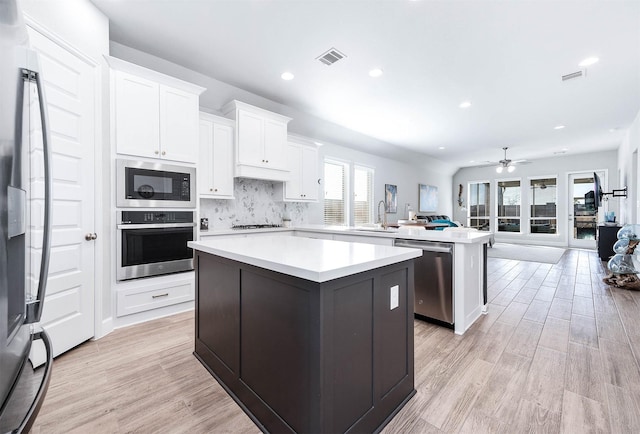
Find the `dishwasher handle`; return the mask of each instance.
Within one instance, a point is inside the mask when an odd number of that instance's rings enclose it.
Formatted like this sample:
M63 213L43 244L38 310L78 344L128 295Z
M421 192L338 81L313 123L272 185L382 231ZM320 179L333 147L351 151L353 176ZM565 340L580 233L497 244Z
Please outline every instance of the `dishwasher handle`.
M447 253L451 254L453 250L453 246L445 246L437 244L414 242L407 240L396 240L394 245L398 247L403 247L416 248L421 249L425 251L441 253Z

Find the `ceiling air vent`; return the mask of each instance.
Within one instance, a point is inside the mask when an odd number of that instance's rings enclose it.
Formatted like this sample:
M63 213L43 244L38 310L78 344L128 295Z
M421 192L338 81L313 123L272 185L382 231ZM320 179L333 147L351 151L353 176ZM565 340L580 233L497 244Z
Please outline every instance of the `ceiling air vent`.
M565 81L578 78L581 77L586 76L586 70L581 70L568 74L562 76L562 81Z
M320 56L316 59L328 66L329 66L342 59L347 56L335 49L336 48L332 48Z

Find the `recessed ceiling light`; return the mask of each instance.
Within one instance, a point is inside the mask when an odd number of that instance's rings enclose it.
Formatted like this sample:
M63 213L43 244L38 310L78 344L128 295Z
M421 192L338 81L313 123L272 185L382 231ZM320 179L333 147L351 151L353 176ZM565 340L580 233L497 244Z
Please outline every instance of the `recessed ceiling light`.
M618 128L613 128L609 129L609 132L613 133L618 131Z
M459 107L464 109L468 108L472 105L470 101L462 101L464 102L460 103Z
M369 71L369 76L375 78L379 77L383 74L383 70L379 68L375 68Z
M469 160L470 163L474 163L476 161L474 160Z
M439 150L443 150L446 148L443 146L438 147Z
M284 72L281 74L281 78L286 81L292 80L294 77L294 75L290 72Z
M596 57L589 57L585 59L578 64L579 66L584 67L592 65L598 62L600 58Z
M565 125L556 125L554 128L554 130L560 130L565 128Z

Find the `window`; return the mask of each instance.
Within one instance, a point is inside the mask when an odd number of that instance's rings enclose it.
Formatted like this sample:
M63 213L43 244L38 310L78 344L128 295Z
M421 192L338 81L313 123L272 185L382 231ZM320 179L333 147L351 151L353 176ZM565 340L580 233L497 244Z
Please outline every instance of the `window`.
M557 178L538 178L530 180L530 233L536 233L557 234Z
M497 228L498 232L520 232L521 196L521 191L520 180L512 180L510 181L498 181L497 186Z
M331 159L326 159L324 163L324 223L330 225L361 225L373 222L374 198L373 192L374 178L374 169Z
M345 198L346 186L346 174L348 165L344 163L330 160L325 160L324 167L324 223L330 225L346 225L347 205Z
M469 193L468 205L467 226L483 231L490 231L490 186L489 182L479 182L477 183L469 183L468 187Z
M373 223L373 208L374 204L373 193L373 169L359 166L354 166L354 180L353 184L354 188L354 225L359 225Z

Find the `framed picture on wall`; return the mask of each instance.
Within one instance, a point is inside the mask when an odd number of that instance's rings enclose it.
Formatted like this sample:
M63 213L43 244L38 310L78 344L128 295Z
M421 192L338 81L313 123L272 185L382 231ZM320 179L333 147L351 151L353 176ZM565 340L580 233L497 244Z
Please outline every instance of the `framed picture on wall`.
M385 184L385 211L388 213L397 213L397 185Z
M419 184L419 212L437 212L438 208L438 188L435 186L427 185L423 184Z

